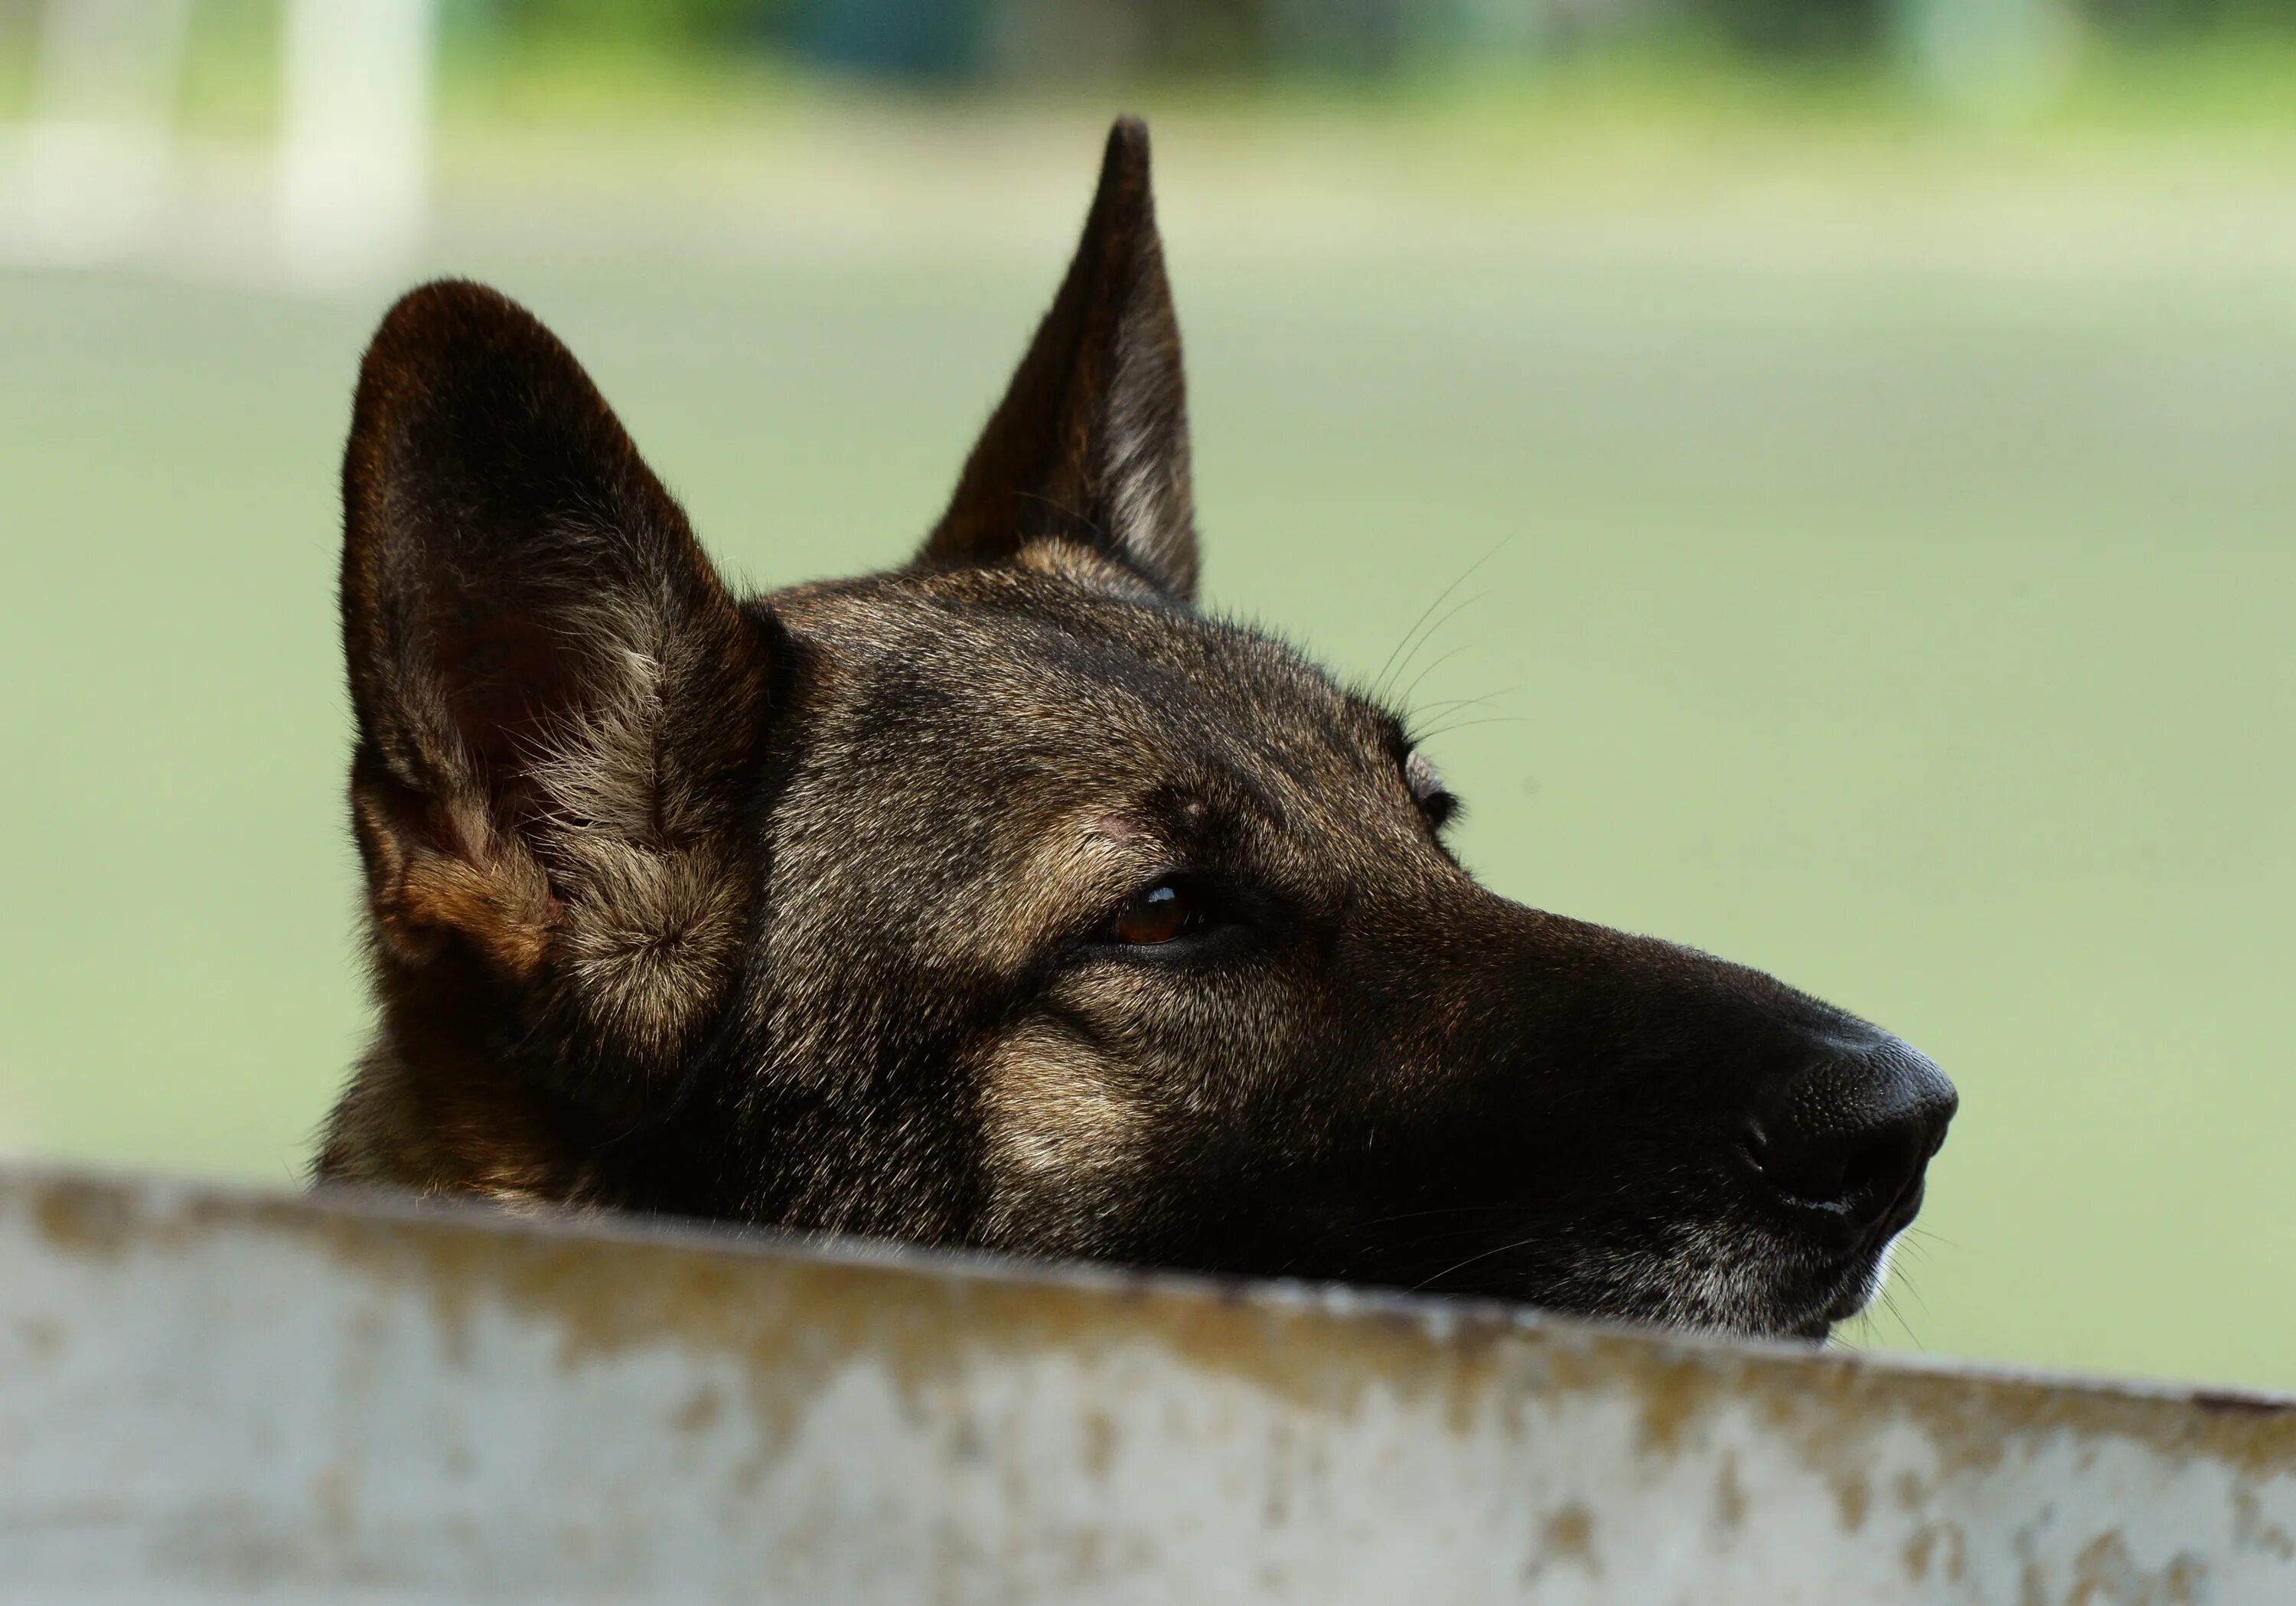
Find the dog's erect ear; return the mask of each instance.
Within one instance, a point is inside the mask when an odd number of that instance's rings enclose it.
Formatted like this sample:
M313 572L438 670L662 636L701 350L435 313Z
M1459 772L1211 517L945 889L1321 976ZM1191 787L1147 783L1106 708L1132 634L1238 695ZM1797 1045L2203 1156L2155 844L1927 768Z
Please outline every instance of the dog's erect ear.
M572 356L524 309L480 285L442 281L409 293L385 317L363 364L344 467L343 629L358 738L351 794L381 960L412 975L450 955L512 990L525 1031L554 1027L578 1044L586 1086L567 1091L616 1104L673 1067L719 1004L743 936L752 881L734 817L767 697L767 647L699 549L685 520Z
M1077 255L1010 386L968 460L953 500L920 555L924 564L956 566L1008 563L1046 543L1062 542L1112 558L1170 597L1192 601L1198 573L1180 344L1152 203L1146 128L1128 117L1111 128L1097 191Z

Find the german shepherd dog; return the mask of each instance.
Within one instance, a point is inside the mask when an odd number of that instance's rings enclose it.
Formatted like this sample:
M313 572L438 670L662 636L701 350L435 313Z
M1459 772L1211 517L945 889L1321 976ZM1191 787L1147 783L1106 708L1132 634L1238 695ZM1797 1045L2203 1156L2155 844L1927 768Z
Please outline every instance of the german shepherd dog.
M348 791L367 894L380 1031L326 1128L316 1177L523 1205L619 1209L1013 1253L1499 1296L1572 1313L1748 1334L1819 1338L1874 1295L1956 1103L1951 1084L1903 1042L1765 976L1677 946L1535 911L1479 887L1444 841L1456 803L1398 717L1267 636L1201 613L1180 348L1151 200L1144 128L1114 128L1079 251L931 536L906 569L743 598L731 593L579 365L531 315L472 283L431 283L390 309L364 360L343 470L342 623L357 735Z

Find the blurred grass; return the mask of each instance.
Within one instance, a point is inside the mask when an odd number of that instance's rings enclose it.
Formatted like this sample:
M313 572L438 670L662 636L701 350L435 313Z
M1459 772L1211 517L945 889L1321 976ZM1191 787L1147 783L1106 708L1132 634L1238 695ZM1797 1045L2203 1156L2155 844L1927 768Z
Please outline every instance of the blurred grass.
M1690 84L1691 69L1646 64L1538 100L1493 86L1349 101L1312 86L1261 95L1153 88L1162 210L1189 347L1210 597L1367 677L1427 602L1504 539L1414 670L1444 769L1470 800L1465 855L1510 895L1759 963L1907 1034L1956 1075L1966 1099L1896 1302L1860 1340L2006 1359L2295 1387L2296 1093L2280 1025L2292 954L2296 453L2296 245L2284 219L2284 123L2259 111L2192 120L2131 97L2011 128L1946 123L1884 92ZM291 1181L364 1029L340 783L346 733L332 617L335 459L357 351L389 290L326 303L195 276L0 276L0 1135L53 1156ZM1057 274L1086 194L1103 103L887 100L805 80L611 72L572 60L500 93L448 86L438 268L477 273L529 301L583 356L730 567L765 585L898 561L927 523Z

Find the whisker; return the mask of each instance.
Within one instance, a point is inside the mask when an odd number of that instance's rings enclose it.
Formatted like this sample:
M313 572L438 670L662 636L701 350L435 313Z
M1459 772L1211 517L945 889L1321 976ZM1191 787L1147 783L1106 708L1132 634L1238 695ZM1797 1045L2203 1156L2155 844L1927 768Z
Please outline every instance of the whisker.
M1486 1204L1451 1206L1398 1213L1358 1223L1342 1223L1331 1225L1298 1254L1286 1261L1277 1274L1288 1274L1294 1267L1343 1235L1369 1233L1372 1230L1402 1222L1447 1215L1485 1215L1518 1209L1517 1206L1503 1200ZM1435 1238L1454 1237L1482 1230L1479 1225L1472 1224L1438 1231L1431 1235Z
M1523 683L1518 683L1479 696L1440 700L1411 708L1414 718L1444 711L1454 712L1487 704L1523 689Z
M1898 1305L1890 1290L1884 1289L1882 1292L1882 1304L1904 1332L1908 1341L1917 1350L1925 1348Z
M1917 1282L1909 1275L1902 1272L1893 1280L1897 1287L1910 1295L1921 1309L1922 1314L1926 1317L1929 1314L1925 1298L1920 1292Z
M1432 622L1396 667L1393 679L1399 679L1416 660L1420 653L1439 638L1442 630L1466 609L1488 598L1488 592L1477 592L1459 601ZM1407 689L1400 700L1407 704L1410 694ZM1428 671L1423 671L1421 676L1413 682L1414 688ZM1392 691L1391 679L1387 690Z
M1017 498L1024 498L1040 502L1065 517L1082 524L1101 539L1103 544L1113 545L1106 531L1086 515L1070 507L1054 498L1030 490L1018 490L1013 493Z
M1390 655L1374 680L1372 696L1376 699L1383 697L1388 671L1395 666L1395 660L1412 642L1427 622L1463 584L1516 537L1510 533L1478 558L1429 604Z
M1429 743L1461 730L1495 723L1530 724L1538 722L1529 716L1513 716L1500 715L1483 717L1442 724L1421 734L1419 740L1423 743Z
M1529 1247L1536 1238L1527 1237L1487 1249L1456 1263L1414 1284L1408 1291L1418 1292L1467 1266L1497 1255Z
M1407 706L1412 696L1427 677L1446 663L1459 656L1467 648L1463 645L1447 651L1422 669L1398 700Z

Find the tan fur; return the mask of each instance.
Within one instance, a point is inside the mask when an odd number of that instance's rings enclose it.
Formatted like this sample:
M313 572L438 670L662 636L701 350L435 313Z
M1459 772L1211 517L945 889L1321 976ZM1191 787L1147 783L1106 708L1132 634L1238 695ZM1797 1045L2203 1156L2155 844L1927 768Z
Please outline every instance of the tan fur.
M675 715L665 691L673 646L652 611L592 604L573 614L570 625L595 638L600 695L590 710L546 731L526 769L544 798L539 843L563 910L555 935L555 956L581 1009L642 1058L674 1056L695 1019L718 996L730 976L747 910L742 882L718 837L727 822L661 760L664 729Z
M402 828L373 795L353 793L354 824L370 866L370 894L378 935L400 960L427 964L451 933L466 936L505 979L522 981L533 976L543 961L554 903L542 869L524 846L500 832L489 816L461 793L444 802L449 851Z
M378 1049L363 1062L349 1091L331 1116L319 1161L320 1174L331 1184L387 1187L428 1195L474 1196L514 1212L579 1203L579 1174L562 1133L542 1104L468 1064L423 1065Z
M991 1241L1028 1238L1033 1205L1046 1197L1060 1198L1063 1212L1073 1212L1103 1184L1119 1184L1137 1158L1136 1149L1152 1120L1136 1093L1124 1091L1125 1069L1057 1027L1036 1025L996 1044L983 1066L984 1114L997 1186L989 1204L984 1235Z

